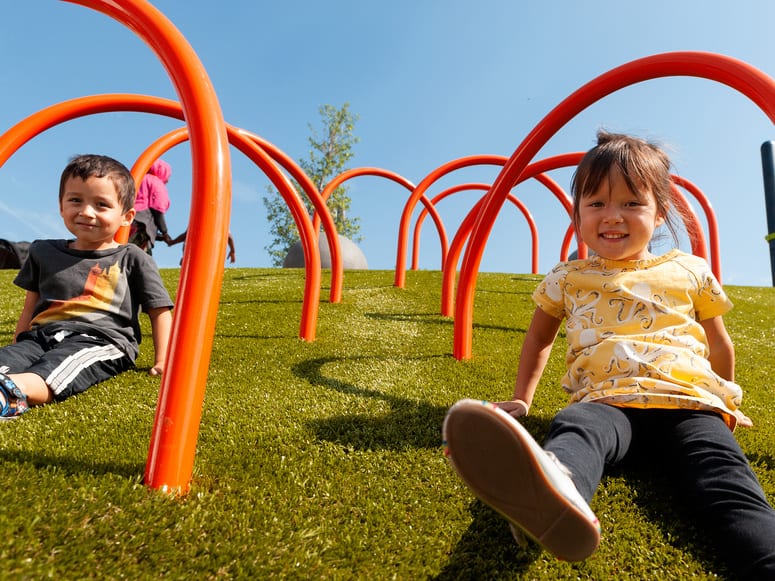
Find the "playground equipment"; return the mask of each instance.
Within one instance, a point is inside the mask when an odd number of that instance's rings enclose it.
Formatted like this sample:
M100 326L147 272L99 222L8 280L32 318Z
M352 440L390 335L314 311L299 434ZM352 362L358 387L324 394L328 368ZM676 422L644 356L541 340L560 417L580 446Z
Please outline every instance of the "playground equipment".
M189 489L215 326L229 222L231 194L229 145L237 147L267 175L291 209L302 239L307 267L300 337L314 340L320 287L320 268L316 237L321 223L327 235L332 258L331 302L341 301L342 273L337 234L324 200L347 179L364 174L390 178L410 191L399 225L395 286L404 287L410 218L419 200L436 223L442 247L444 276L453 282L446 292L451 299L456 265L465 245L455 305L454 357L461 359L471 357L473 297L482 252L497 214L505 200L515 201L510 189L532 176L549 188L568 210L569 198L538 164L528 165L547 141L576 114L606 95L634 83L665 76L695 76L721 82L745 94L775 122L775 81L744 62L711 53L688 52L668 53L634 61L601 75L566 98L532 130L510 157L481 155L457 159L432 171L416 186L395 173L375 168L362 168L341 174L319 193L301 169L282 152L255 134L227 125L208 77L192 48L166 17L145 0L63 0L101 12L129 28L153 50L170 77L180 102L139 95L95 95L54 105L23 120L0 137L0 167L28 140L54 125L83 115L121 110L160 114L183 120L187 125L160 138L142 153L131 170L138 181L157 156L185 140L190 140L193 172L189 231L198 233L185 246L169 352L156 411L145 473L146 485L174 494L183 494ZM445 229L433 202L425 194L429 187L446 174L463 167L482 164L502 167L492 186L465 218L449 249ZM674 182L696 197L705 210L710 234L712 268L720 279L717 227L710 204L696 186L679 178ZM309 197L316 211L312 220L282 168L288 172ZM706 246L695 216L687 226L699 253ZM560 257L565 258L573 233L567 229ZM775 235L769 235L775 285ZM770 217L768 203L768 227L775 231L775 213ZM761 154L773 158L771 146ZM579 256L584 256L585 248L579 244ZM528 209L518 205L527 218ZM479 183L473 189L486 189Z
M538 274L538 261L539 255L537 226L534 219L525 205L515 197L510 195L508 199L520 210L528 223L530 229L532 242L531 253L531 273ZM431 203L435 206L440 201L450 196L463 191L479 190L486 191L490 189L490 184L480 183L463 183L446 189L432 198ZM413 237L411 270L419 270L419 247L422 224L429 211L424 207L416 219ZM446 257L446 249L443 244L441 261L443 270Z
M775 142L767 141L760 148L763 170L764 191L768 233L765 239L769 245L772 285L775 286Z
M345 182L359 176L374 176L388 179L402 186L411 192L416 190L414 184L399 174L382 168L370 167L363 167L347 170L336 176L325 186L321 195L323 200L327 200L333 192ZM419 200L431 215L438 230L442 248L442 253L446 253L447 236L440 216L434 206L426 196L421 194ZM343 283L343 270L341 261L336 265L332 259L332 290L335 284L340 294ZM320 221L317 209L313 217L313 229L318 230Z
M425 196L425 192L437 181L451 172L461 168L482 165L503 165L504 161L503 156L491 155L474 155L456 159L446 163L432 171L417 185L405 204L400 221L398 235L396 265L395 270L394 285L401 288L405 287L406 273L406 259L408 246L409 230L411 226L411 218L418 201Z
M509 159L486 196L467 245L460 273L455 310L453 353L457 359L469 359L472 353L473 303L478 270L487 240L495 219L509 191L518 180L528 164L553 135L577 114L603 97L621 88L650 79L672 76L694 76L721 82L741 92L762 109L771 121L775 122L775 81L757 69L741 61L713 53L687 51L660 54L632 61L603 74L575 91L552 110L524 139Z
M224 266L223 261L228 233L230 198L230 163L226 127L217 98L205 70L187 41L165 16L145 0L65 0L103 13L129 28L153 50L169 75L181 102L175 111L169 110L168 115L185 119L190 136L193 173L192 199L189 230L203 233L186 244L173 321L172 334L155 417L144 481L148 486L175 494L184 493L188 490L194 458ZM94 96L48 108L14 126L0 137L0 166L21 146L40 132L56 124L89 112L110 112L115 104L101 96ZM151 112L144 104L133 110Z

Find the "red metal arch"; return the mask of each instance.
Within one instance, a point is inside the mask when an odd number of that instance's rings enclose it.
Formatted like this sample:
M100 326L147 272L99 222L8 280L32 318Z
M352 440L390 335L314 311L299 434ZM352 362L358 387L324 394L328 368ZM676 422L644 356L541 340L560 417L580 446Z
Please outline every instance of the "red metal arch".
M445 316L451 316L453 312L453 302L455 278L458 261L464 245L469 241L470 235L488 194L485 194L469 212L458 229L454 238L445 262L443 273L441 299L441 314ZM544 174L545 172L568 166L577 165L583 155L581 152L558 155L546 158L528 166L520 179L518 183L534 177L548 188L552 193L562 204L572 222L573 208L572 201L565 191L553 180ZM573 232L573 227L571 222L566 232L561 253L561 258L566 259ZM586 246L579 242L579 256L586 257Z
M327 232L337 232L333 220L317 188L307 175L291 158L272 143L251 132L226 124L231 144L244 137L252 140L268 153L270 157L291 175L301 187L314 206L322 210L323 229ZM142 177L154 160L161 156L167 150L188 139L188 129L184 127L173 131L162 137L146 149L133 167L133 175ZM333 303L341 302L341 283L332 274L332 281L328 300ZM339 244L333 245L329 243L332 265L341 264ZM312 308L317 308L318 296L306 298L302 313L307 313ZM314 328L310 337L308 326L302 325L301 338L307 340L314 340ZM307 280L320 279L322 275L306 272ZM305 255L305 268L314 267L314 260L308 261ZM287 203L288 188L284 187L281 195ZM319 230L321 220L318 216L316 226L312 226L315 233ZM297 225L302 240L302 227ZM336 265L331 269L336 272ZM121 242L126 242L126 236Z
M335 177L325 186L321 196L324 201L328 199L332 193L346 181L359 176L373 176L386 178L395 182L412 192L416 190L415 185L404 177L389 170L373 167L361 167L348 170ZM447 243L447 235L441 217L426 196L420 194L420 200L431 215L438 230L442 248L442 253L446 253ZM339 288L341 288L343 279L343 267L341 262L335 266L332 259L332 285L335 278L337 280ZM328 236L329 245L333 243L339 248L339 241L337 236ZM319 218L317 211L313 217L313 228L317 231L319 223Z
M299 230L305 255L305 289L303 301L299 337L310 342L315 340L321 277L320 258L317 249L317 239L312 230L311 221L293 186L275 164L274 159L283 160L278 149L267 142L250 133L226 124L227 139L248 157L267 175L286 201ZM183 113L180 104L172 100L146 95L124 94L105 94L78 98L53 105L28 117L7 131L0 139L0 166L7 160L8 156L34 136L57 124L90 114L126 110L164 115L172 118L183 119ZM150 146L138 159L133 167L133 176L139 181L155 159L169 148L188 137L189 129L185 127L169 133ZM327 214L324 203L314 187L310 194L314 204ZM121 242L125 242L129 231L119 232ZM333 223L329 214L326 223L333 229ZM186 253L182 273L186 271ZM212 284L212 279L208 279L208 284Z
M710 261L711 269L720 282L722 279L721 273L720 246L720 240L718 224L716 215L708 198L697 185L682 177L673 174L672 179L674 184L683 188L694 196L702 208L707 222L709 243ZM707 254L701 254L695 250L693 245L693 253L707 258ZM701 239L697 242L705 246L705 239ZM702 235L702 229L698 228L701 235ZM689 230L689 224L686 229ZM692 234L690 230L690 239Z
M531 232L532 243L531 254L531 269L534 274L538 272L539 252L538 236L537 227L533 218L526 206L514 196L509 195L507 199L513 203L522 213L528 223L529 228ZM439 201L462 191L477 190L486 191L490 189L490 184L480 183L466 183L453 186L443 191L432 198L431 202L435 208ZM418 270L419 256L419 245L422 225L428 212L427 208L422 209L415 224L412 249L412 261L411 270ZM443 252L441 259L443 271L447 252Z
M220 284L224 267L219 251L225 247L228 234L230 202L230 162L225 124L218 100L205 70L194 51L183 36L162 13L147 2L138 0L68 0L106 14L130 29L154 51L169 75L182 103L191 136L193 183L190 228L203 234L186 245L189 268L184 271L178 290L172 335L160 392L145 475L146 485L173 493L185 493L188 489L191 476L220 293Z
M723 83L744 94L762 109L771 121L775 122L775 81L747 63L714 53L688 51L659 54L632 61L601 75L574 92L551 111L526 137L511 156L486 196L465 252L457 292L453 353L458 360L471 358L474 292L480 263L488 237L498 213L509 191L518 180L528 164L553 135L577 114L598 100L621 88L650 79L672 76L695 76Z
M406 271L406 259L411 218L418 201L425 196L425 192L437 181L449 173L458 169L478 165L502 165L508 160L503 156L482 154L459 158L446 163L429 173L416 187L405 204L400 221L398 236L396 265L394 285L401 288L405 287Z

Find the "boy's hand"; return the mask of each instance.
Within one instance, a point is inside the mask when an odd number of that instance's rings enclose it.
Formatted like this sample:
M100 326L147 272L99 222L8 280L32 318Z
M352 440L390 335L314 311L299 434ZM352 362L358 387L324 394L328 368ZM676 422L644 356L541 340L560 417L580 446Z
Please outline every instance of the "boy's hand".
M505 411L515 418L526 416L529 411L529 405L521 399L517 399L513 400L505 401L495 403L499 408Z
M154 376L159 376L163 375L163 365L156 365L150 369L149 370L149 375Z

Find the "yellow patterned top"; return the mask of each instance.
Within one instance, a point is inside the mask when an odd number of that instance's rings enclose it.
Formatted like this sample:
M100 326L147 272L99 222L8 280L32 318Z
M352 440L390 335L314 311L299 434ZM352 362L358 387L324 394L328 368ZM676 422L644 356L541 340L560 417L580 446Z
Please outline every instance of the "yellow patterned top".
M533 299L544 312L558 319L566 318L568 348L566 360L568 370L562 381L563 388L571 394L571 402L595 401L621 407L709 410L721 414L728 426L733 429L736 423L733 412L741 403L742 391L739 386L718 376L711 368L707 338L700 321L725 314L733 307L704 259L673 249L664 255L640 261L614 261L595 257L558 264L544 279L534 293Z

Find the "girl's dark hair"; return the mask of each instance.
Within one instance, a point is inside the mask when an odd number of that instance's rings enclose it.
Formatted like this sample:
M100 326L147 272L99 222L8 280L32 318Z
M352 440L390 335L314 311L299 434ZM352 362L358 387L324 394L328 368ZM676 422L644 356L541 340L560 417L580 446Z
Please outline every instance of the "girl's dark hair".
M122 163L108 156L93 154L85 154L73 157L63 171L61 175L59 189L59 200L61 204L65 191L65 183L72 177L78 177L85 181L90 177L107 178L112 182L116 189L119 201L125 213L134 206L135 198L135 183L130 171Z
M574 224L578 223L580 200L596 192L603 180L610 179L612 169L617 168L629 188L639 199L649 192L654 195L658 213L662 217L676 244L678 244L678 221L685 222L685 217L678 206L673 203L672 181L670 172L671 162L666 153L655 144L633 136L611 133L602 130L597 133L597 145L585 154L574 173L571 189L574 201L573 208L573 218Z

